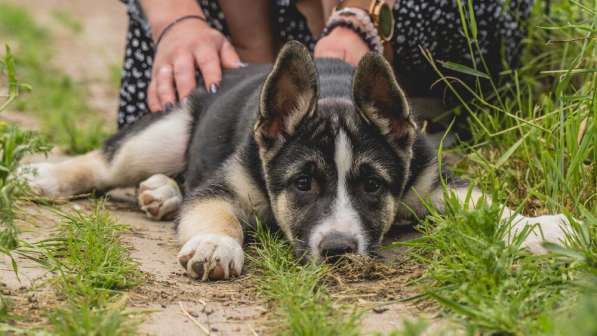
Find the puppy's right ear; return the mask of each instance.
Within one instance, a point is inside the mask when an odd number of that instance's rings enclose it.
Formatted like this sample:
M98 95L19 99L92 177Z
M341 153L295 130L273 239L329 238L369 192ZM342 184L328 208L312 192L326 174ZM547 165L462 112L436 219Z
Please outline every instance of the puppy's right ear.
M292 134L303 118L315 110L318 97L318 88L316 67L307 48L300 43L291 41L286 44L280 52L272 70L265 81L261 91L259 108L260 112L255 128L256 139L261 146L270 147L277 141L285 139Z
M393 144L402 149L410 147L414 141L416 125L412 117L409 104L403 91L396 80L392 67L380 53L370 52L362 58L355 71L353 82L353 96L356 107L366 120L377 126L384 136Z

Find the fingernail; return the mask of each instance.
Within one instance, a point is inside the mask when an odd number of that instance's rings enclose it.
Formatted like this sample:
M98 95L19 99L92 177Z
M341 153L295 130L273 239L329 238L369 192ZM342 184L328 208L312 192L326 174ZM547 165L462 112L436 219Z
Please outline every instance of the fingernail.
M212 94L216 94L218 92L219 88L218 84L214 83L212 83L209 88L209 92Z
M248 66L248 64L241 61L238 61L237 63L236 61L236 65L239 67L243 68Z
M170 112L174 106L172 103L166 103L164 107L164 112Z

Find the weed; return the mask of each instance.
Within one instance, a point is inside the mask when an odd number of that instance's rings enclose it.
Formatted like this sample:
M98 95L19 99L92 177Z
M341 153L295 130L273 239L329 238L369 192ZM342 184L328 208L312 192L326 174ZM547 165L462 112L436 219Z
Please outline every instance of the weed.
M127 335L133 333L139 321L139 312L126 308L127 297L119 294L119 290L131 288L140 282L140 273L137 266L128 255L126 249L118 238L121 233L126 230L125 226L116 223L105 209L102 201L98 201L89 213L77 212L62 215L59 231L53 241L55 242L47 251L49 269L57 274L56 281L62 294L67 299L65 304L49 314L53 331L59 335Z
M116 223L110 215L104 208L103 202L99 201L90 213L75 212L71 214L62 214L63 219L60 224L60 230L56 237L63 243L54 245L49 252L49 258L56 262L56 267L61 276L62 286L65 291L71 291L70 296L78 293L83 294L97 290L117 290L129 288L139 283L139 272L137 266L128 256L127 251L118 238L120 233L126 230L126 226Z
M33 132L21 130L17 127L8 125L0 121L0 255L8 256L11 260L13 271L17 272L17 265L12 253L23 253L19 249L21 242L18 238L18 230L14 222L17 209L17 201L29 191L27 187L15 174L18 165L25 155L42 152L47 152L49 148L41 138ZM6 46L4 57L0 61L0 77L8 83L6 100L0 103L0 113L12 102L16 99L27 86L17 82L13 57L10 48ZM15 318L10 313L12 305L10 300L0 295L0 332L7 321Z
M27 186L14 176L17 166L25 155L42 152L47 152L49 148L43 139L31 131L24 131L14 126L8 125L0 121L0 253L7 254L18 246L17 235L17 230L14 224L16 201L26 192ZM13 57L10 49L6 47L5 55L0 62L0 73L8 84L8 94L5 101L0 106L0 113L13 101L17 98L25 86L17 82Z

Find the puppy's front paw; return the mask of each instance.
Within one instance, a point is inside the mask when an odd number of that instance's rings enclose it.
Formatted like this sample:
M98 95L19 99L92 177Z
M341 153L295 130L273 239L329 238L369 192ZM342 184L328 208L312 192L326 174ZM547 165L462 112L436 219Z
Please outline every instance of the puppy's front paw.
M24 179L35 194L52 198L71 196L64 193L61 187L60 176L54 173L54 164L50 163L36 163L19 167L17 174L19 177Z
M148 217L155 220L161 220L171 216L176 213L182 202L182 194L176 182L172 179L165 175L160 174L156 174L141 183L138 192L138 204Z
M195 236L185 243L178 255L178 259L180 263L190 276L195 279L201 279L202 281L227 279L232 276L237 276L241 274L244 261L244 254L241 245L234 239L226 235L208 234L201 234Z
M570 223L566 216L562 214L558 214L556 215L548 215L536 217L526 217L524 226L533 226L532 230L528 235L522 245L522 247L528 248L533 254L543 254L548 251L542 246L543 242L562 243L566 235L566 230L570 230ZM516 225L520 227L520 223Z

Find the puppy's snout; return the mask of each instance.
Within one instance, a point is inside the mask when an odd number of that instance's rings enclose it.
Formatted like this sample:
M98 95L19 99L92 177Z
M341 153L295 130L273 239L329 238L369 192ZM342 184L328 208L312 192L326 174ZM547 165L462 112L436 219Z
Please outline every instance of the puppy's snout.
M325 236L324 236L319 245L320 255L328 261L333 262L337 261L343 255L357 252L358 247L358 243L356 239L349 235L337 232L332 232Z

